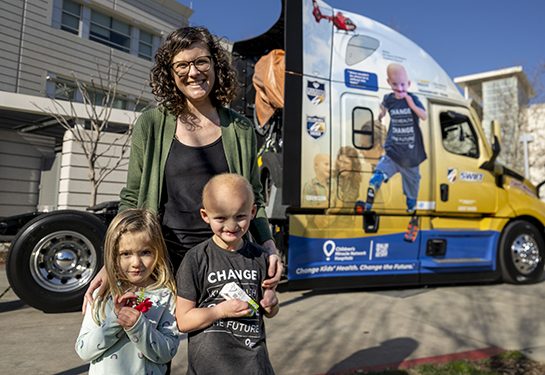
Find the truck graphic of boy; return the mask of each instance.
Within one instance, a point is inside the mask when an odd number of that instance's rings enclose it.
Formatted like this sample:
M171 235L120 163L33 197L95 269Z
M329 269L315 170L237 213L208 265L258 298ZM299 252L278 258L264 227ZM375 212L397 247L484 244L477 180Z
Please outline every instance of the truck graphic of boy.
M334 183L334 181L330 179L330 158L328 154L320 153L314 156L314 167L315 177L305 183L302 193L302 202L304 206L323 207L329 207L330 188L329 185ZM334 186L331 186L331 191L335 191Z
M402 179L403 192L406 197L407 212L414 213L416 208L416 202L418 195L420 178L419 169L419 164L427 158L424 147L421 130L419 126L419 119L426 120L427 116L425 109L417 97L407 92L410 85L407 73L402 64L392 63L387 67L388 83L394 92L385 95L381 106L381 112L377 120L382 120L388 110L391 120L384 147L386 153L380 159L370 180L365 207L366 212L371 210L375 196L382 183L387 181L397 173L401 173Z

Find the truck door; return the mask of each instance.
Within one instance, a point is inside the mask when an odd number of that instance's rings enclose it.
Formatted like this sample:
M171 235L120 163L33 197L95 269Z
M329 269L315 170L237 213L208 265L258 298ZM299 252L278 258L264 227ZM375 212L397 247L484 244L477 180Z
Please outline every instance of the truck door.
M373 171L372 163L377 164L380 153L370 158L363 158L373 145L373 113L377 113L379 109L379 97L371 95L362 95L340 91L347 89L336 83L332 83L333 91L338 93L340 99L337 108L332 108L335 120L340 121L333 126L334 132L332 138L332 176L337 182L333 196L337 206L353 208L357 200L365 200L368 183Z
M435 179L434 187L435 191L435 211L443 213L457 213L463 215L494 213L497 208L497 189L493 175L487 171L480 168L488 157L483 143L484 139L473 122L472 117L469 110L463 107L431 104L431 114L430 123L433 130L432 141L433 153L432 160Z

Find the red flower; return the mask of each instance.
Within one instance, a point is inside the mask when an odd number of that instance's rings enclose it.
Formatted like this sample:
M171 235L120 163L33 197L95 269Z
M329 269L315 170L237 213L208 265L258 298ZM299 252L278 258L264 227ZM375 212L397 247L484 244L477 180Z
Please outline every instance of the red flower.
M146 298L144 301L134 306L135 309L143 313L149 311L152 306L152 303L149 298Z

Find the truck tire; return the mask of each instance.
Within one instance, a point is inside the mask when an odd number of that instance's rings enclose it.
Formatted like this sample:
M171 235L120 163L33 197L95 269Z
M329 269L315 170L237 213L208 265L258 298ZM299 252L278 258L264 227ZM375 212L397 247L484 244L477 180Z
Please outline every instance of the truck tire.
M288 251L289 247L288 243L289 239L289 236L286 231L287 225L287 221L271 225L271 229L278 254L283 267L282 277L287 279L288 261Z
M262 192L264 200L265 210L270 221L274 220L281 221L286 219L286 210L288 206L282 204L282 154L270 152L266 152L261 156L260 171L260 178L263 188Z
M6 271L9 283L18 297L30 306L48 313L74 311L80 309L87 286L103 265L103 242L107 227L97 216L80 211L63 210L45 214L34 219L21 228L11 244L6 261Z
M534 225L525 221L515 221L508 224L505 228L500 239L499 248L499 254L503 281L515 284L529 284L538 282L542 275L544 267L545 244L541 235Z

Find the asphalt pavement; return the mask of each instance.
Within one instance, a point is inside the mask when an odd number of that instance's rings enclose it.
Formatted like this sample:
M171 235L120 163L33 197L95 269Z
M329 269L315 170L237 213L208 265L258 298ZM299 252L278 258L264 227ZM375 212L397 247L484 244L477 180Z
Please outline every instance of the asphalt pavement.
M545 282L532 285L519 285L499 284L368 291L323 292L309 291L279 293L281 307L279 315L266 321L267 341L271 361L278 375L289 374L309 375L328 374L341 374L349 369L394 368L430 361L491 355L499 350L519 350L532 359L545 363ZM81 313L45 314L21 302L12 290L8 290L0 299L0 361L2 374L41 374L74 375L87 373L89 367L75 354L74 347L82 319ZM184 374L187 366L187 341L183 339L173 363L173 374ZM4 266L0 266L0 295L9 288Z

